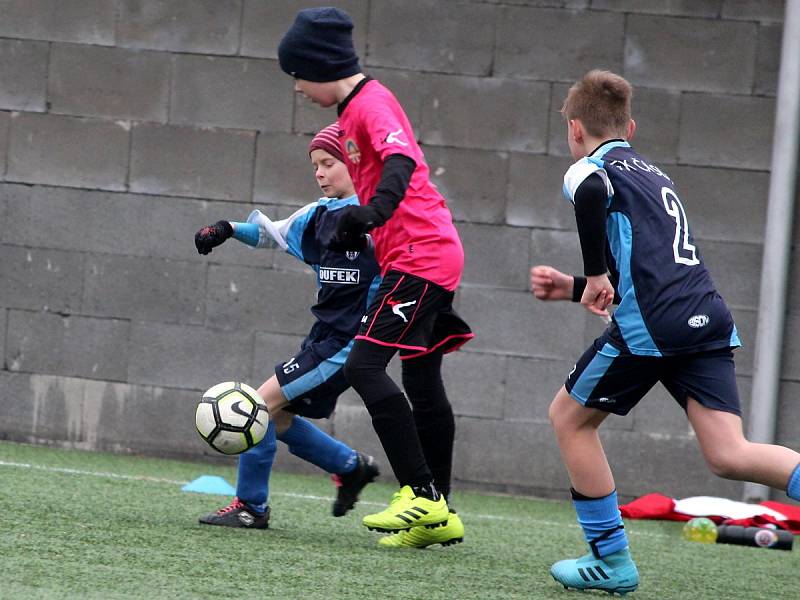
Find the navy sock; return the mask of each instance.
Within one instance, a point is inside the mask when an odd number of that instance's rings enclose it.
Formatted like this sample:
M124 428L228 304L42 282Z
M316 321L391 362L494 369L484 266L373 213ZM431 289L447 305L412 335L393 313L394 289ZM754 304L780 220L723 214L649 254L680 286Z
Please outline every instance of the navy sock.
M250 507L254 512L263 513L268 505L269 489L269 479L277 448L274 422L270 422L263 440L252 448L239 456L236 494L239 499Z
M627 548L628 544L619 509L616 491L602 498L589 498L578 493L573 490L573 504L577 513L578 521L584 532L585 538L595 556L599 558Z
M319 467L329 473L342 475L351 472L357 466L357 452L347 445L329 435L307 420L295 415L289 428L276 437L287 445L290 453L303 459Z
M791 475L788 483L786 492L789 497L796 501L800 501L800 464L794 469Z

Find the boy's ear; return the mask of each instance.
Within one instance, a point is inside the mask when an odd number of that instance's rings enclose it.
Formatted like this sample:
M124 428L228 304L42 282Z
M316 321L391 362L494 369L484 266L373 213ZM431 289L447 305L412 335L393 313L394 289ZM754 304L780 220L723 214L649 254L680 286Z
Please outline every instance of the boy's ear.
M627 140L631 140L634 136L636 129L636 122L632 119L631 118L627 125L626 138Z
M575 142L579 144L583 143L584 133L583 127L581 121L577 119L572 119L569 121L570 127L570 134Z

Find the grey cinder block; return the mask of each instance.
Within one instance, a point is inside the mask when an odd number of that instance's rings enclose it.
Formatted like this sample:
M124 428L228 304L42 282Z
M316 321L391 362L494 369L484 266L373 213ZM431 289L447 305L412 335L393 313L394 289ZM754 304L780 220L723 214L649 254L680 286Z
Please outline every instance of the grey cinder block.
M134 125L131 151L130 184L131 191L140 193L199 197L222 200L245 201L250 199L255 141L255 133L250 131L217 130L179 126L141 123Z
M528 250L530 234L528 229L511 227L462 223L459 228L465 254L465 262L463 282L468 283L522 290L528 289L528 272L530 265Z
M507 357L502 355L467 351L472 343L468 342L462 350L448 354L443 359L442 372L447 394L456 415L479 417L490 419L504 419L503 403Z
M532 152L545 152L547 145L548 114L550 95L550 84L509 79L430 75L427 99L423 107L421 140L426 144L495 150L508 150Z
M12 113L6 180L29 183L112 190L124 190L127 170L129 142L129 124L74 117L31 113Z
M681 0L666 2L659 0L592 0L592 9L606 10L629 13L654 14L659 14L675 16L685 16L715 18L719 16L722 0Z
M80 316L63 316L51 313L10 310L7 334L6 359L9 370L33 373L41 373L118 381L125 381L128 363L128 340L130 329L130 321L115 319L104 319Z
M166 53L70 44L53 44L49 64L48 98L51 112L94 117L129 120L166 121L169 97L170 73L169 57Z
M763 241L769 181L769 173L730 169L708 168L693 166L671 166L664 169L676 185L675 190L681 199L686 212L690 228L696 240L736 241L746 243L759 243Z
M783 28L781 24L761 25L758 30L758 43L756 60L754 93L772 96L776 94L779 74Z
M70 42L100 45L114 45L115 39L116 5L106 0L3 0L2 5L2 19L0 19L0 36L5 37Z
M80 308L83 263L84 257L79 253L68 251L0 245L0 281L4 282L0 287L0 307L67 313L77 312Z
M7 155L9 134L11 115L7 112L0 111L0 181L4 179L6 170Z
M0 108L38 112L43 112L45 108L45 98L47 87L48 44L41 42L18 40L0 40Z
M127 377L129 383L202 391L221 381L236 380L246 381L250 374L253 351L253 331L222 331L197 326L138 321L134 321L131 326L130 341L130 361Z
M170 111L170 122L179 124L254 130L289 131L291 127L293 94L292 81L280 69L276 61L252 59L184 55L175 55L172 60L173 69Z
M246 267L212 265L209 269L206 302L207 326L229 330L249 331L254 329L277 333L305 335L314 321L309 309L316 301L316 282L312 273L284 272Z
M278 133L263 133L258 136L256 166L253 194L253 201L259 203L284 204L302 206L319 198L321 192L315 182L308 153L308 145L313 137ZM331 123L335 119L335 115L331 114Z
M608 12L557 10L545 8L503 7L499 14L496 38L494 74L500 76L571 82L592 68L603 68L621 72L623 56L622 42L625 19L624 15ZM531 53L531 42L536 39L536 51ZM604 35L597 37L597 31L603 31Z
M133 319L167 323L202 324L205 319L204 309L206 265L199 261L178 261L160 258L147 258L99 254L86 256L82 305L82 311L90 315Z
M537 300L531 293L461 286L458 311L479 335L469 343L475 351L488 351L528 356L560 358L567 360L578 356L583 349L582 335L584 318L581 312L567 312L576 308L568 303L547 303ZM540 340L548 340L548 344L542 344Z
M178 2L167 0L120 0L118 10L117 45L125 47L144 48L184 52L230 55L238 51L242 0L189 0Z
M431 146L425 146L423 149L427 163L430 169L431 179L444 197L455 220L485 223L503 223L505 208L505 192L508 173L508 154L500 152ZM464 173L469 173L471 177L465 177Z
M494 36L495 7L478 3L456 2L443 3L432 0L418 0L412 7L407 3L394 1L373 3L371 7L367 44L369 49L366 64L370 66L410 68L422 71L432 71L478 75L488 75L492 64L492 43ZM452 18L454 9L458 15L457 19Z
M740 22L631 15L628 19L625 41L625 74L633 84L670 89L713 92L749 93L753 84L757 33L756 24Z
M532 227L575 230L575 220L573 208L563 195L563 178L566 171L572 163L572 159L542 155L514 153L510 155L509 172L509 180L506 209L506 223L510 225Z

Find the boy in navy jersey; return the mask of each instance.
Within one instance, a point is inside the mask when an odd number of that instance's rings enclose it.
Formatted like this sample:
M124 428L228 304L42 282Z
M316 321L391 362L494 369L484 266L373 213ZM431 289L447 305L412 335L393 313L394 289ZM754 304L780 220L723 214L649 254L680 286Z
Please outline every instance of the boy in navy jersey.
M344 164L338 141L338 122L319 131L310 144L309 152L317 183L326 196L301 208L284 221L273 221L256 209L244 223L220 221L197 232L195 242L199 254L207 254L231 236L252 247L281 248L316 270L318 287L317 303L310 309L317 319L297 354L287 361L276 365L275 372L258 390L268 407L270 422L264 440L239 457L237 495L229 505L200 519L201 524L265 529L269 522L268 490L269 478L276 450L276 439L286 443L290 452L333 474L338 489L333 508L333 516L342 516L353 507L362 488L379 474L372 457L362 455L327 434L300 415L314 419L330 417L338 397L349 387L342 371L364 312L380 282L377 262L371 249L349 253L330 251L324 243L335 229L344 207L358 204L352 181Z
M636 128L630 114L631 87L625 79L607 71L590 71L570 89L561 111L568 124L568 143L575 162L564 177L564 193L574 206L586 277L571 277L548 266L532 267L531 288L538 299L579 301L591 312L607 318L611 301L619 304L608 327L578 361L550 406L550 417L571 482L573 502L591 552L579 559L563 560L551 566L551 575L566 587L625 593L635 590L640 577L631 558L617 502L614 481L597 432L608 413L626 415L656 382L660 381L685 410L711 471L724 478L753 481L786 491L789 496L800 501L800 454L781 446L751 443L744 438L732 350L741 345L730 312L717 292L692 237L675 183L665 172L635 152L628 143Z
M361 205L346 208L330 246L345 250L361 249L369 231L383 279L375 299L366 311L344 371L347 379L363 400L400 487L386 510L365 516L362 522L368 529L392 533L378 543L392 547L420 547L436 543L446 545L463 540L463 524L448 504L455 426L452 408L444 390L441 374L442 355L455 350L474 336L469 327L452 308L454 293L463 272L464 256L461 242L445 200L430 180L429 170L408 118L394 95L378 81L362 74L352 42L353 23L347 14L333 7L302 9L280 43L278 53L281 68L295 79L295 89L323 107L337 106L341 131L340 144ZM387 365L396 353L403 362L403 383L408 399L386 373Z

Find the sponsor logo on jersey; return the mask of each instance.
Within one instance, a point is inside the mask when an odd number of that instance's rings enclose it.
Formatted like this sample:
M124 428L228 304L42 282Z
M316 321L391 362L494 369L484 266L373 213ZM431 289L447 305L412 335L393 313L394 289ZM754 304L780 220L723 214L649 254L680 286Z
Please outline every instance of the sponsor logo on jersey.
M345 141L345 149L348 156L351 162L356 163L360 162L361 155L360 151L354 139L350 138Z
M408 146L408 143L401 140L401 139L398 137L404 133L401 127L400 129L390 132L387 136L384 141L387 144L398 144L404 146Z
M697 329L706 326L709 322L709 316L704 314L697 314L699 315L694 315L688 319L687 324L688 322L689 327Z
M360 270L358 269L323 267L319 267L319 279L321 282L337 284L355 285L359 283L360 279Z

